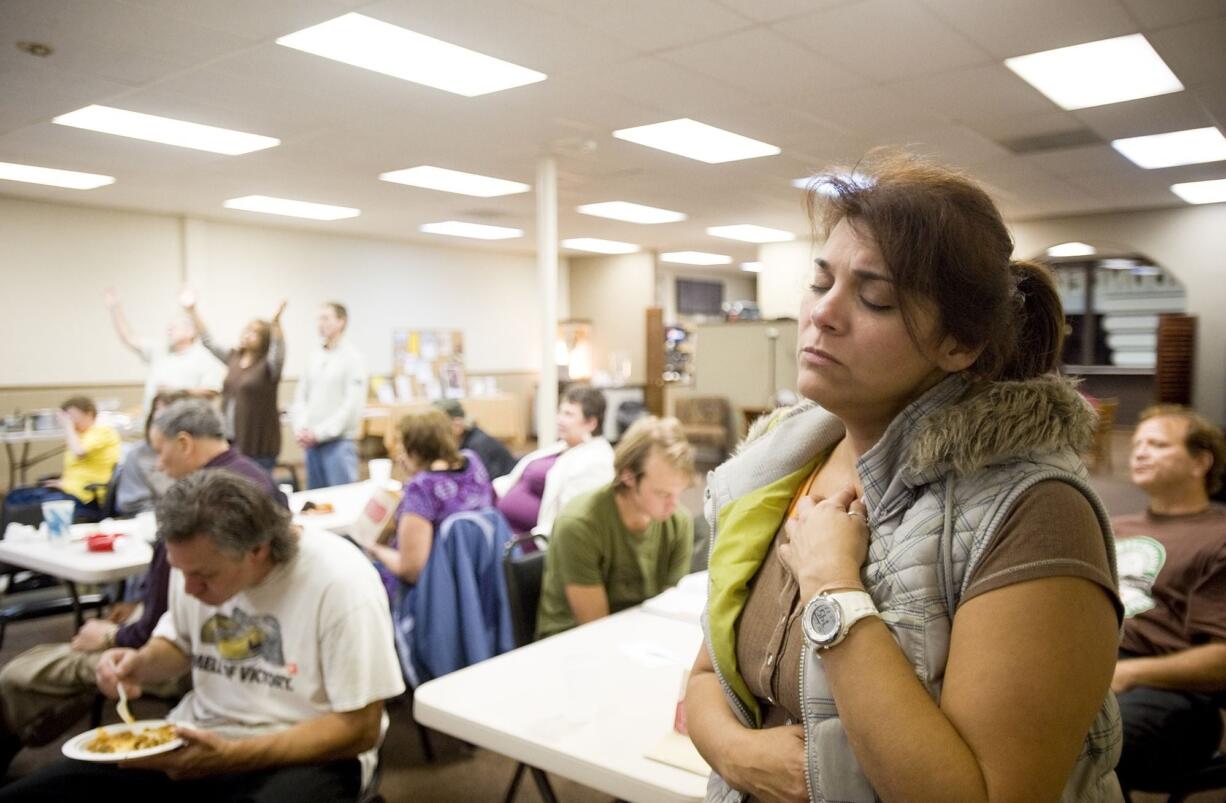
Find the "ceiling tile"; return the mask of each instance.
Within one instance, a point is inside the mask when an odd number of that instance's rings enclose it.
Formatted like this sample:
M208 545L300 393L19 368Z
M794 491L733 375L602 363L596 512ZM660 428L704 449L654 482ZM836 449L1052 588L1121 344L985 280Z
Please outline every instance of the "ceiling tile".
M761 104L761 98L752 93L730 86L721 80L662 60L654 56L644 56L631 61L614 65L585 79L590 86L610 91L660 111L662 119L681 117L700 118L710 111ZM629 121L622 125L632 125Z
M1167 0L1121 0L1133 14L1144 28L1159 28L1189 22L1226 16L1226 0L1181 0L1174 2Z
M1175 93L1079 110L1071 113L1086 125L1107 140L1195 128L1211 125L1213 121L1197 98L1190 92Z
M846 5L775 24L773 29L824 57L841 64L875 81L886 82L992 61L989 55L914 0L867 0L853 5ZM865 58L865 49L871 47L872 58Z
M1136 23L1117 0L993 0L921 0L925 5L992 55L1000 59L1137 32Z
M1215 19L1165 29L1147 34L1155 49L1186 87L1193 88L1207 84L1220 84L1226 77L1226 16Z
M1131 172L1141 170L1107 144L1102 144L1026 155L1021 156L1025 161L1053 175L1062 177L1080 175L1107 173L1127 174Z
M750 20L710 0L670 0L664 3L657 0L585 0L579 3L572 0L524 0L527 4L558 13L644 53L701 41L749 26Z
M733 86L757 93L761 100L782 100L805 96L815 91L848 88L866 83L864 78L784 38L777 33L765 28L754 28L688 47L669 50L660 54L662 58L719 79Z
M723 5L750 19L760 22L773 22L783 19L807 14L819 8L836 6L859 1L857 0L717 0Z
M149 0L120 0L130 5L147 8L192 24L227 32L256 41L272 39L319 23L369 4L369 0L261 0L254 2L247 0Z
M890 89L916 103L959 122L973 125L976 121L997 119L1003 116L1027 114L1045 115L1059 110L1057 106L1000 64L963 69L890 84Z

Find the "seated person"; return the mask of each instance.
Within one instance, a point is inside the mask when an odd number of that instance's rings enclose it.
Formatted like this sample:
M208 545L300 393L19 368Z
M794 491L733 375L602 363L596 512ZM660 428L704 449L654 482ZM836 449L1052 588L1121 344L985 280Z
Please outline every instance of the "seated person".
M498 507L516 533L532 533L548 535L555 519L564 506L574 498L613 480L613 451L608 442L597 435L602 429L607 401L598 389L580 386L566 390L557 414L559 441L529 453L518 462L509 474L496 478L494 488L498 495Z
M156 542L139 601L139 613L131 605L116 605L107 619L87 620L70 643L40 644L15 657L0 670L0 772L23 746L41 746L55 739L85 712L96 688L93 678L102 651L112 647L142 648L167 608L170 569L163 541ZM148 430L159 451L157 468L174 481L212 467L249 480L282 507L286 507L284 498L258 464L237 453L218 459L230 450L217 434L223 426L219 414L206 402L196 400L175 402L155 417ZM149 687L156 696L177 697L183 691L177 679L168 683ZM181 442L191 443L191 448L179 450Z
M97 520L101 513L100 506L103 492L88 487L92 485L106 486L120 458L120 437L112 427L97 424L97 410L92 400L81 395L65 400L58 415L60 425L65 431L65 452L62 472L59 478L45 482L39 487L13 489L6 498L6 506L29 505L53 500L70 499L76 502L75 517L79 520Z
M186 393L175 391L163 391L154 397L146 422L144 440L127 451L120 465L118 482L115 491L116 497L114 506L118 515L129 516L153 510L158 500L175 479L157 469L158 455L150 443L149 434L155 417L173 403L187 398Z
M464 408L457 399L445 399L434 402L434 406L450 416L452 431L460 449L466 449L476 453L481 460L491 478L499 477L511 472L516 462L506 447L498 440L482 430L474 423L467 420Z
M1201 416L1178 405L1161 405L1145 410L1134 436L1130 465L1132 481L1150 497L1145 513L1112 518L1119 572L1126 617L1119 658L1112 683L1123 717L1123 749L1116 771L1124 788L1157 790L1207 762L1218 749L1222 737L1221 706L1226 688L1226 507L1210 503L1208 496L1220 487L1226 468L1226 441L1221 430Z
M547 552L537 622L537 638L546 637L638 604L677 583L690 570L693 548L693 521L689 513L678 505L681 493L693 483L694 452L676 419L650 416L638 419L619 441L614 458L616 481L572 500L555 521Z
M399 459L410 477L403 487L403 497L395 516L396 535L388 545L374 544L366 548L370 556L379 562L378 568L391 599L395 602L400 583L415 584L430 555L435 531L447 517L457 512L479 510L493 505L493 492L485 467L473 451L457 450L448 416L438 409L405 415L398 424L404 450Z
M98 659L97 686L113 699L121 682L129 696L190 673L193 688L168 716L187 745L166 753L116 766L63 759L0 790L0 801L156 800L165 799L321 802L356 801L371 778L387 722L383 701L405 691L392 641L389 609L375 570L352 545L325 532L302 531L292 525L290 514L253 483L223 471L202 471L173 485L158 507L159 527L172 568L169 608L142 649L113 648Z

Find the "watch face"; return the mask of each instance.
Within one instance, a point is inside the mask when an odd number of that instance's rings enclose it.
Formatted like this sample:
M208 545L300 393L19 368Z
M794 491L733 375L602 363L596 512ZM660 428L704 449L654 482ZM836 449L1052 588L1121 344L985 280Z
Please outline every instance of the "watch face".
M837 604L824 597L819 597L811 603L809 614L809 623L812 637L818 644L825 644L834 640L839 635L841 624L841 610Z

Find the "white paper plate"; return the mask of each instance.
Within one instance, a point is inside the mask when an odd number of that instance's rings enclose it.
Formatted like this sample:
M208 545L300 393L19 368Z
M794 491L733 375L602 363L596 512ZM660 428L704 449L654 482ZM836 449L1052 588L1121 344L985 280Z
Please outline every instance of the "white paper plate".
M67 758L96 763L113 763L152 756L171 751L185 745L183 739L177 737L166 743L145 749L124 752L102 753L86 750L84 746L96 736L98 729L91 729L72 738L63 745L62 752ZM130 725L122 723L104 726L108 733L122 733L134 730L142 730L159 727L168 723L164 720L143 720Z

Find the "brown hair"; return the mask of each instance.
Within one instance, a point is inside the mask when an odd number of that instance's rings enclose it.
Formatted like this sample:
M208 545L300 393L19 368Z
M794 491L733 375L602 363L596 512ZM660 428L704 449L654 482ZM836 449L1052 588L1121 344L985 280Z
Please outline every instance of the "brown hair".
M653 452L659 455L675 469L692 474L694 469L694 448L687 440L681 424L675 417L659 418L652 416L644 416L635 421L620 439L614 452L615 481L618 487L625 487L621 475L626 471L630 471L637 481L643 476L647 459Z
M1060 361L1064 331L1063 311L1051 272L1036 263L1011 260L1013 242L996 207L986 192L963 174L908 154L888 150L875 151L853 170L816 176L810 183L806 206L815 225L826 236L843 218L875 243L891 273L897 289L902 316L909 333L918 344L917 304L929 303L936 311L937 337L951 336L965 348L983 348L969 372L988 380L1020 380L1053 371Z
M91 398L84 396L73 396L64 401L61 405L61 410L67 411L70 408L77 409L88 415L96 416L97 412L95 404Z
M151 401L144 428L146 442L149 442L149 432L158 413L161 413L160 406L163 410L177 402L191 397L188 392L181 390L174 391L163 391L156 394Z
M271 336L271 323L262 319L254 319L248 325L254 328L258 341L253 353L256 358L262 357L267 355L269 349Z
M427 467L437 460L442 460L451 465L458 463L460 458L456 441L451 428L450 418L439 409L430 409L406 414L399 422L399 429L405 453Z
M348 316L346 307L339 302L333 301L326 301L323 305L331 308L337 318L347 323Z
M1160 417L1173 417L1186 421L1187 429L1184 444L1190 454L1207 453L1212 457L1212 463L1204 478L1206 492L1211 495L1220 490L1226 470L1226 437L1221 429L1202 415L1187 407L1176 404L1159 404L1148 407L1141 412L1138 422Z
M580 407L585 420L596 419L596 435L602 431L607 404L604 394L598 389L584 385L568 388L563 395L563 401L575 404Z

